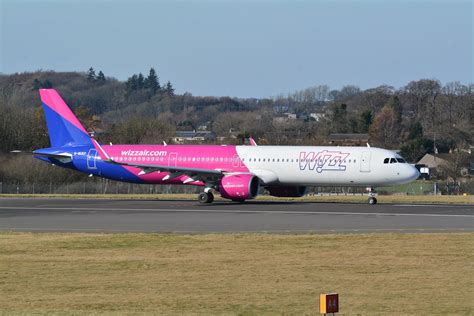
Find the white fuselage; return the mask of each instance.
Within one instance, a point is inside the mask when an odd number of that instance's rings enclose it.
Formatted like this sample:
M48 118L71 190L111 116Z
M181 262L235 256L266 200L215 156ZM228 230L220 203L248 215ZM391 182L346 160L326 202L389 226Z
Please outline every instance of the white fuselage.
M409 182L417 178L419 174L416 168L404 162L401 158L393 152L385 149L365 147L337 147L329 146L325 147L305 146L237 146L236 150L243 163L266 184L299 185L376 186L400 184ZM387 158L395 160L391 163L383 163Z

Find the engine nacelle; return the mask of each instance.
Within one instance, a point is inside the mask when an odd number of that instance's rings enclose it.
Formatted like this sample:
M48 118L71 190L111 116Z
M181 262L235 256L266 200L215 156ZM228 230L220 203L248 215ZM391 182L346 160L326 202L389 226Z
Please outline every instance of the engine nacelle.
M259 180L256 176L248 174L236 174L234 175L225 176L220 180L219 187L219 191L222 197L233 200L241 200L252 199L256 197L258 193L259 187Z
M301 197L305 195L306 193L307 187L305 186L269 186L267 188L271 196L282 197Z

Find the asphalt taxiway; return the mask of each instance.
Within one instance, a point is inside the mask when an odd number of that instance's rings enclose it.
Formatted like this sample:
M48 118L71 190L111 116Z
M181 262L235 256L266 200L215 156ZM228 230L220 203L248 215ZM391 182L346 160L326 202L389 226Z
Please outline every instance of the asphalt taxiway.
M337 203L285 202L274 202L252 201L241 204L226 202L218 202L204 205L193 201L77 199L15 198L0 198L0 231L89 232L166 232L189 233L226 232L253 232L302 233L307 232L322 233L345 232L384 232L388 231L401 232L474 232L474 205L424 205L402 204L379 204L371 206L366 204Z

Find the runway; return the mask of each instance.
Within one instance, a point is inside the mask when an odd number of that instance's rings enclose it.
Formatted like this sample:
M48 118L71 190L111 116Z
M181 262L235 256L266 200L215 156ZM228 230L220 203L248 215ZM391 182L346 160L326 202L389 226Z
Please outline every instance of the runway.
M369 232L474 232L474 205L427 205L379 204L375 205L343 203L277 202L252 201L241 204L226 202L219 202L204 205L194 201L76 199L68 199L26 198L22 199L2 198L0 202L0 231L61 232L171 232L178 233L247 232L302 233Z

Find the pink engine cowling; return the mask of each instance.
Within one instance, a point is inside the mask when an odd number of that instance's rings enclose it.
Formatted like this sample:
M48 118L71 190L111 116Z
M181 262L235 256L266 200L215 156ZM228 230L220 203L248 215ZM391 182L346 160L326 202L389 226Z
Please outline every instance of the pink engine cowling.
M305 195L307 187L303 186L269 186L267 188L271 196L282 197L301 197Z
M219 191L222 197L233 200L243 200L255 198L257 196L259 188L259 181L257 177L253 175L247 174L236 174L223 177L220 181L219 187Z

